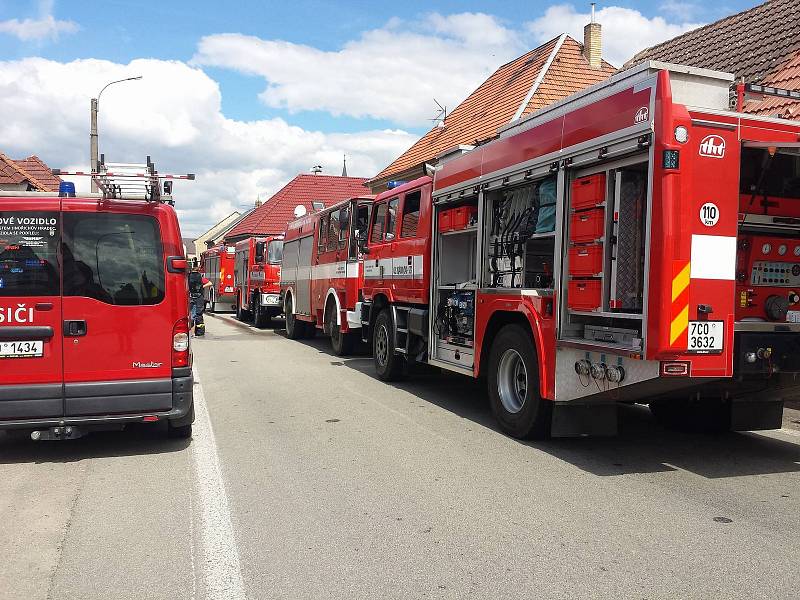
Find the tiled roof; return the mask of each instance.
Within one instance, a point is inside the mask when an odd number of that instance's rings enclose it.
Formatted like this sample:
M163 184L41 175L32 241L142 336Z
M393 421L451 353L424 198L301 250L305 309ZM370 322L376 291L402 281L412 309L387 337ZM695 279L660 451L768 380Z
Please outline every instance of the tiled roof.
M61 179L53 174L49 167L35 155L19 160L12 160L4 154L0 152L0 184L8 184L17 185L27 182L35 191L54 192L58 191Z
M591 69L587 60L582 53L582 44L565 35L562 44L558 47L561 38L556 38L500 67L446 117L444 127L434 127L370 181L384 180L432 160L439 154L460 145L472 145L495 136L499 128L510 122L515 116L551 57L553 61L520 116L525 115L612 75L616 69L605 61L601 69Z
M261 206L254 210L227 233L224 239L233 240L256 235L274 235L284 233L287 223L294 219L294 210L299 205L303 205L309 213L313 210L312 201L320 201L328 206L345 199L368 194L364 178L321 175L299 174Z
M800 2L796 0L770 0L749 10L732 15L721 20L688 32L638 53L624 67L629 67L647 60L657 60L718 70L732 73L739 79L744 78L746 83L760 83L800 49Z
M749 113L781 117L791 119L800 119L800 101L793 101L775 97L766 97L764 101L748 101L745 106L745 111ZM800 49L783 64L778 67L774 72L763 79L762 83L769 86L800 91Z

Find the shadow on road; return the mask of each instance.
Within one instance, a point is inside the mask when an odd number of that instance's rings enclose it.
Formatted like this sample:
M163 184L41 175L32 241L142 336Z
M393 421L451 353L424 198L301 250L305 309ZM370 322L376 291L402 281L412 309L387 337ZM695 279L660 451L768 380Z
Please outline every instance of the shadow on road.
M544 452L595 475L606 476L653 473L685 470L710 479L800 471L800 445L753 433L700 434L668 430L657 424L646 407L638 405L619 405L619 432L616 437L566 438L543 441L517 441L536 451ZM415 366L407 379L390 385L490 430L499 431L490 410L484 382L426 366ZM375 378L371 359L365 354L348 357L334 356L327 337L318 337L299 341L329 356L332 364L340 364Z
M39 463L68 463L86 459L159 454L178 452L187 448L190 444L189 440L167 438L166 422L150 424L131 424L122 431L95 432L74 440L33 442L24 432L0 432L0 464Z

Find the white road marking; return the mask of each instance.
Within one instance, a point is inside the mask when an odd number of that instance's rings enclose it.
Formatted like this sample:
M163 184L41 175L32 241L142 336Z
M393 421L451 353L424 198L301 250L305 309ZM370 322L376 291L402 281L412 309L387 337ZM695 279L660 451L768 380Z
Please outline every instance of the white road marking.
M201 534L204 556L205 597L211 599L244 600L246 596L232 522L213 429L196 369L194 373L195 380L194 395L195 417L191 447L195 473L195 486L201 523Z

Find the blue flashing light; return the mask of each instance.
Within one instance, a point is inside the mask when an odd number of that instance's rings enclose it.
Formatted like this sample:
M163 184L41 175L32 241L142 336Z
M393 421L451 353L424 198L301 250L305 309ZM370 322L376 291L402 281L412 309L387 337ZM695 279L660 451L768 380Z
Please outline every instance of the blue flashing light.
M59 185L59 197L75 197L76 195L74 182L65 181L61 181Z
M389 181L387 184L387 189L393 189L405 184L408 181L400 180L392 180L394 181Z

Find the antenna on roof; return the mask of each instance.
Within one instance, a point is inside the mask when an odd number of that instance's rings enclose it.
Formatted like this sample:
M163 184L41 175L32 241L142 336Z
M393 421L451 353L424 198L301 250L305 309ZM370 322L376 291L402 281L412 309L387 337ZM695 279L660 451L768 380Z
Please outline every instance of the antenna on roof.
M593 25L596 21L595 16L595 11L596 3L592 1L591 6L591 22Z
M316 175L320 174L323 170L322 166L320 165L316 165L312 167L311 170L314 175Z
M434 97L434 101L440 110L438 114L433 119L429 119L436 125L434 126L442 129L446 127L445 123L447 116L447 110L446 106L442 106Z
M346 156L346 154L344 154L343 157L343 162L342 177L347 177Z

